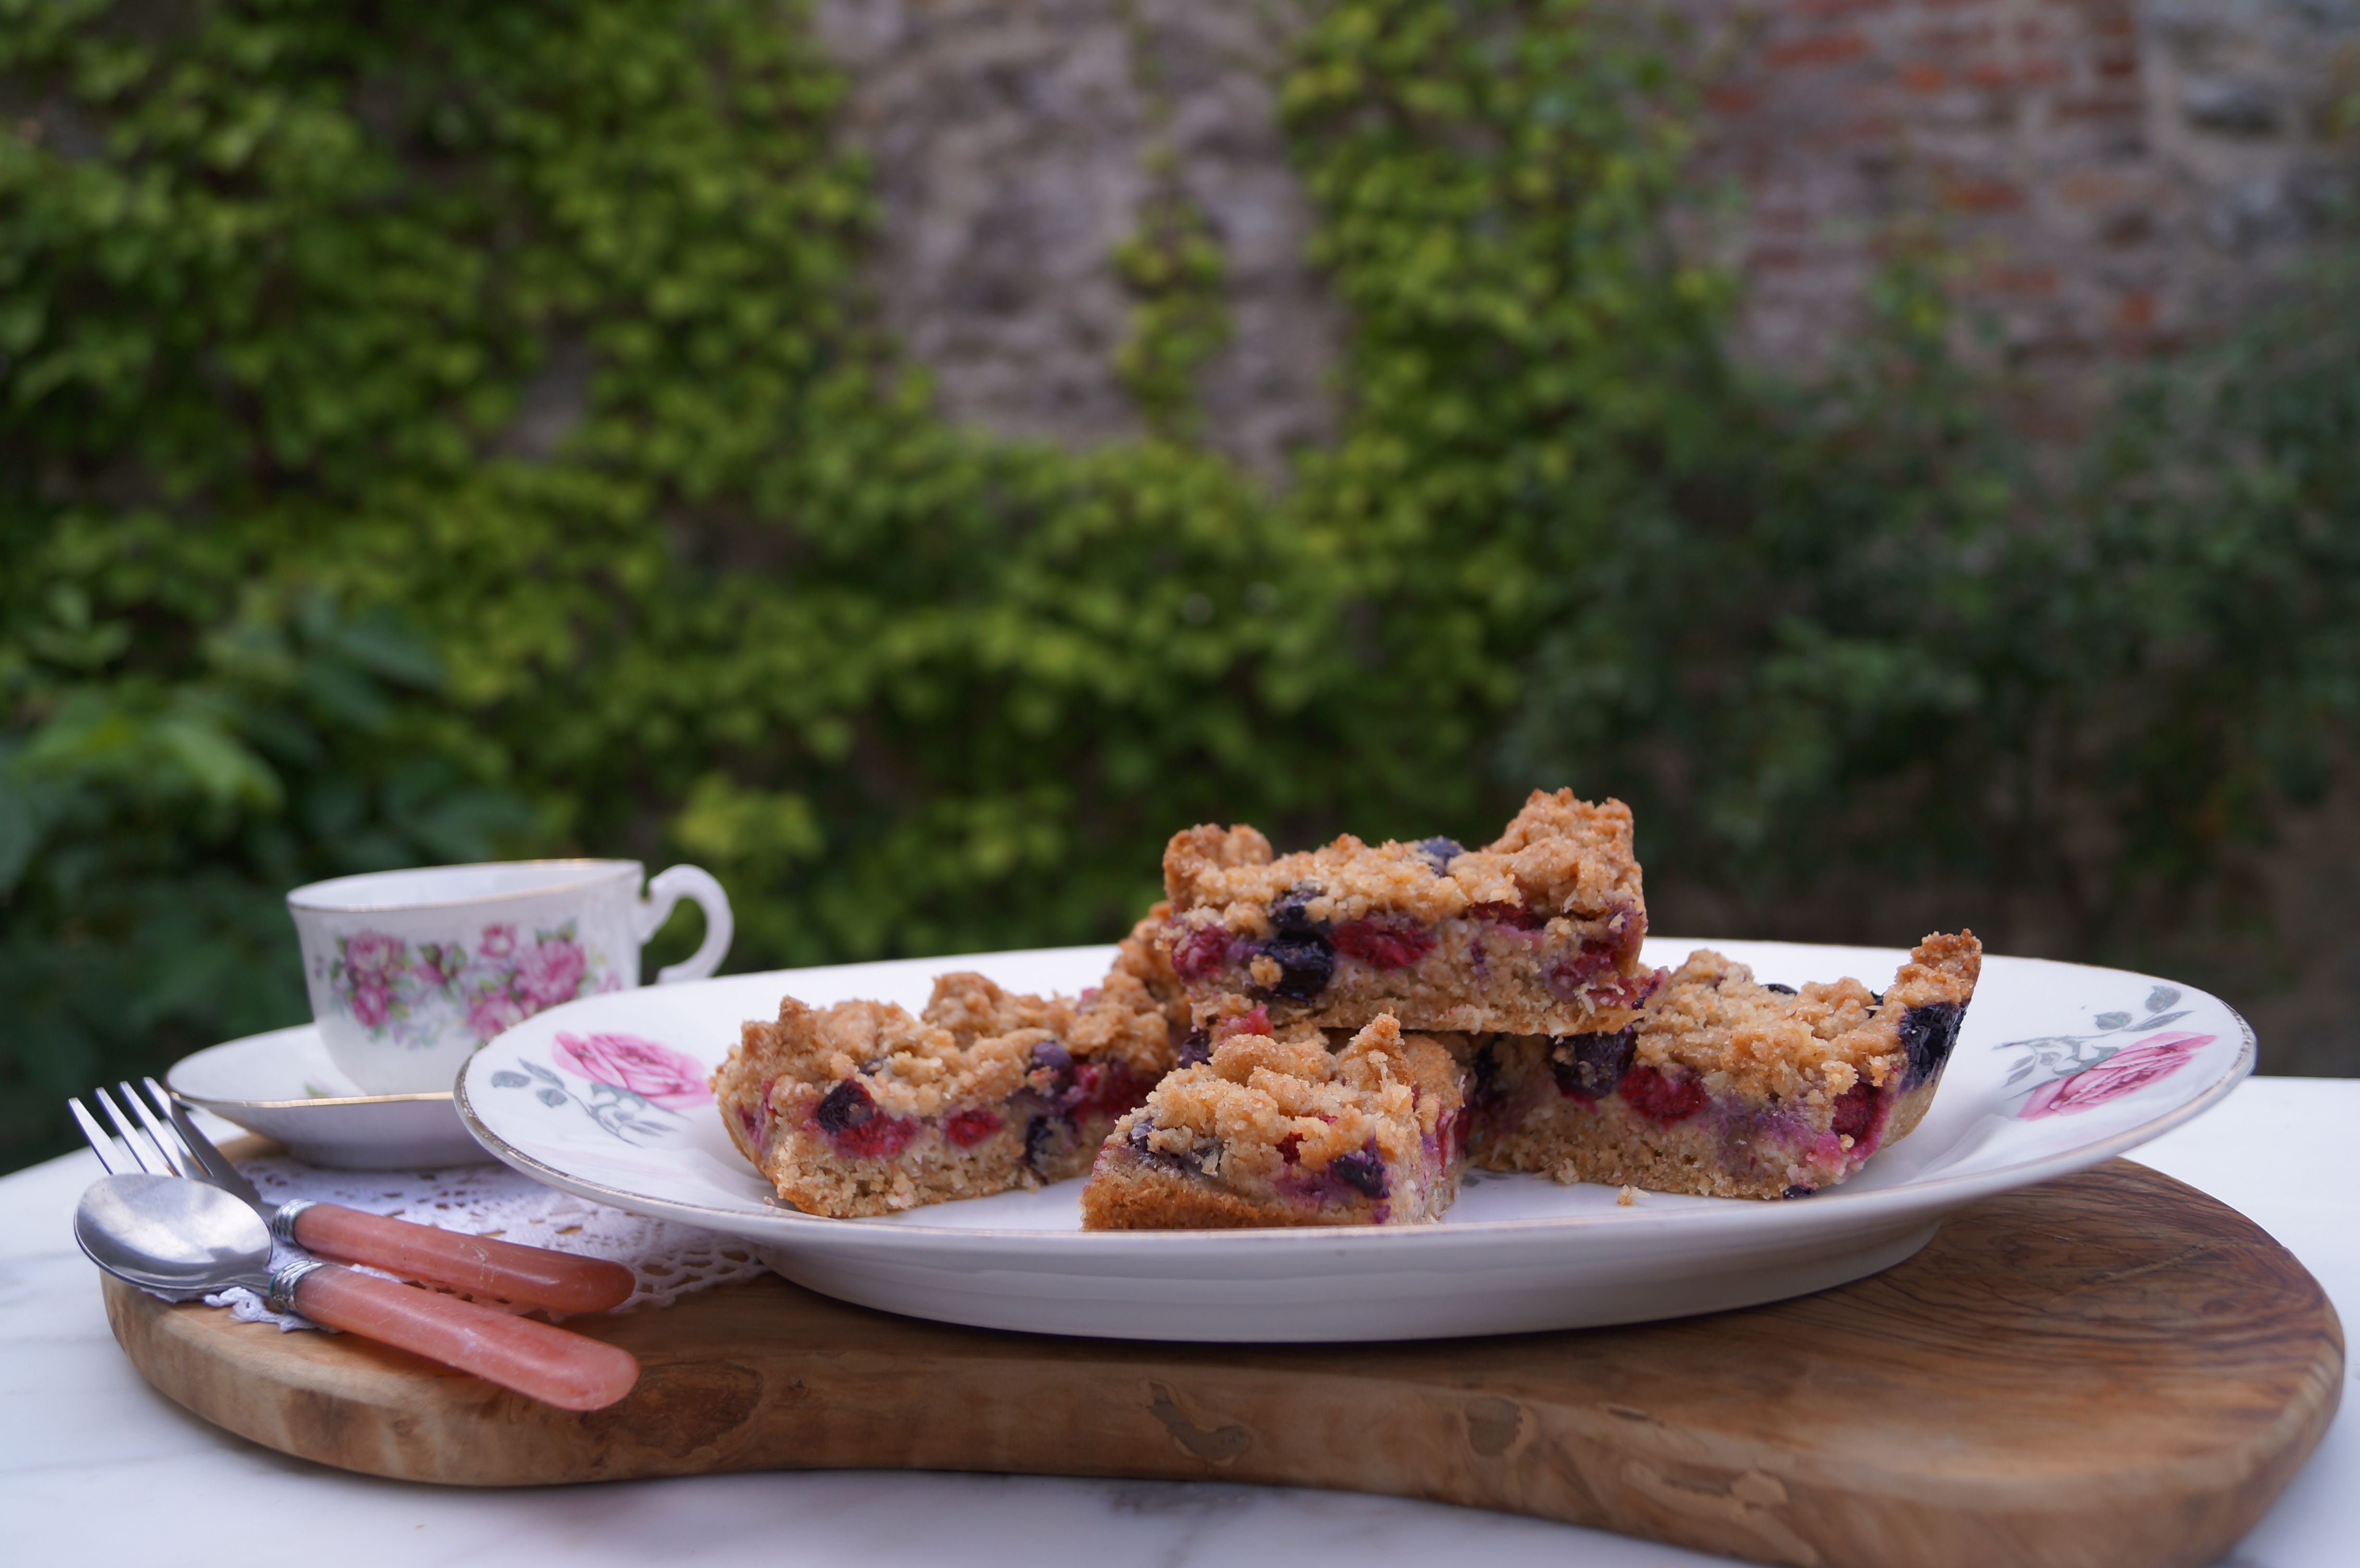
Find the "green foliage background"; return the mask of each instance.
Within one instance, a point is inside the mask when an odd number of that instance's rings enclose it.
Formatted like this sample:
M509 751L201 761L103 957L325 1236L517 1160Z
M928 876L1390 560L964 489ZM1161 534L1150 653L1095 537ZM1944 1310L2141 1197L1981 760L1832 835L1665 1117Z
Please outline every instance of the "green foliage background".
M1803 391L1741 372L1719 349L1729 282L1676 259L1661 228L1688 147L1687 91L1657 49L1566 0L1338 0L1299 42L1282 102L1321 225L1317 256L1351 314L1345 435L1274 491L1199 442L1194 370L1226 337L1218 240L1166 181L1118 263L1141 311L1120 365L1153 435L1088 455L991 441L947 428L873 324L858 279L873 217L864 169L830 134L840 82L793 12L755 0L374 8L304 0L197 0L163 11L83 0L0 0L0 1143L12 1164L63 1147L62 1095L307 1012L280 894L312 877L403 864L563 852L694 859L723 877L740 913L732 968L1111 938L1154 895L1162 840L1190 822L1254 820L1295 844L1335 833L1484 836L1535 783L1632 798L1655 885L1699 889L1781 935L1780 909L1850 874L1941 887L1986 920L2029 887L2069 910L2070 956L2119 952L2287 799L2329 789L2355 696L2360 360L2310 320L2135 399L2067 482L2025 473L1925 280L1896 271L1885 323L1841 377ZM553 451L528 436L534 397L585 375L585 416ZM1863 904L1854 937L1907 939Z

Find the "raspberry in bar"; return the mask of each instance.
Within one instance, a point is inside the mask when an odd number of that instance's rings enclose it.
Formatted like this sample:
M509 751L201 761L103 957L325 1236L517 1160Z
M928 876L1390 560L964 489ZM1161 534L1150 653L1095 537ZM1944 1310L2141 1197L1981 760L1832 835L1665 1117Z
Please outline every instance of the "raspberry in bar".
M1439 1044L1421 1035L1404 1035L1392 1017L1380 1017L1337 1051L1314 1027L1297 1026L1282 1034L1229 1032L1212 1045L1208 1061L1177 1069L1114 1127L1081 1194L1085 1229L1220 1228L1408 1224L1437 1219L1455 1197L1466 1150L1458 1066Z
M1981 943L1966 931L1926 938L1880 996L1854 978L1793 988L1757 983L1747 967L1706 950L1692 954L1628 1027L1556 1037L1500 1037L1480 1044L1469 1067L1472 1160L1484 1169L1544 1171L1563 1181L1592 1181L1720 1197L1802 1197L1855 1174L1873 1153L1912 1131L1930 1103L1980 973Z
M1639 959L1647 923L1628 808L1616 800L1591 805L1566 791L1534 794L1495 843L1471 852L1447 839L1370 846L1347 834L1324 849L1274 857L1267 838L1251 827L1198 827L1175 835L1164 857L1171 912L1161 935L1175 972L1194 1003L1233 993L1265 1006L1271 1021L1355 1029L1383 1012L1408 1029L1559 1035L1622 1029L1661 977Z
M920 1018L888 1003L852 1001L818 1010L785 997L775 1023L750 1022L712 1081L725 1124L737 1145L787 1202L808 1213L835 1216L875 1215L1083 1175L1120 1116L1139 1105L1173 1063L1172 1034L1157 998L1118 958L1118 968L1079 999L1011 995L979 974L944 975Z

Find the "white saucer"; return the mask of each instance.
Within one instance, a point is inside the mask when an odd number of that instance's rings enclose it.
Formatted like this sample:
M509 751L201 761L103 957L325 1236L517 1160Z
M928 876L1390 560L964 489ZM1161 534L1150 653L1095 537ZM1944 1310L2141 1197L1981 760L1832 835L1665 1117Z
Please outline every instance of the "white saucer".
M218 1044L184 1059L169 1069L165 1081L175 1094L255 1133L275 1139L305 1163L333 1168L361 1170L432 1168L484 1162L489 1158L462 1124L450 1092L386 1095L366 1095L334 1066L313 1023Z

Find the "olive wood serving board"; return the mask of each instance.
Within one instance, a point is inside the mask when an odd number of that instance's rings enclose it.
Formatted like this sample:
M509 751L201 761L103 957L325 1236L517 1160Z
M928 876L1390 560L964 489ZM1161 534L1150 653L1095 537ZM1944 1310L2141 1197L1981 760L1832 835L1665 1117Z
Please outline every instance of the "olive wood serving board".
M568 1323L634 1352L645 1371L632 1395L608 1410L571 1415L355 1337L289 1334L105 1283L115 1334L153 1386L208 1421L281 1452L376 1475L445 1484L515 1486L740 1470L858 1467L1242 1481L1370 1491L1524 1513L1765 1562L1811 1565L2210 1564L2231 1548L2301 1465L2334 1413L2344 1360L2340 1323L2318 1282L2261 1228L2207 1195L2118 1160L2092 1171L1983 1203L1950 1219L1925 1249L1881 1275L1808 1297L1738 1312L1622 1328L1384 1345L1192 1345L1044 1337L937 1324L844 1304L771 1278L714 1289L664 1309Z

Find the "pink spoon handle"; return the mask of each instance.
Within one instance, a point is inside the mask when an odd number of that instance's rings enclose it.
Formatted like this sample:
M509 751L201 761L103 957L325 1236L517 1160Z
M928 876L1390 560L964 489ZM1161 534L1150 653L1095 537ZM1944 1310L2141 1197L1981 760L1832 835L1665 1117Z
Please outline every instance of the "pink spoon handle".
M624 1265L374 1215L335 1204L316 1203L301 1208L293 1220L294 1241L309 1253L346 1262L362 1263L394 1273L527 1305L569 1313L606 1311L628 1300L635 1286L635 1275Z
M459 1299L323 1264L301 1275L293 1284L293 1308L315 1322L417 1354L563 1410L586 1410L606 1408L622 1399L637 1381L639 1367L628 1353L596 1340Z

